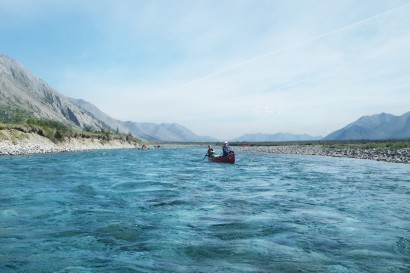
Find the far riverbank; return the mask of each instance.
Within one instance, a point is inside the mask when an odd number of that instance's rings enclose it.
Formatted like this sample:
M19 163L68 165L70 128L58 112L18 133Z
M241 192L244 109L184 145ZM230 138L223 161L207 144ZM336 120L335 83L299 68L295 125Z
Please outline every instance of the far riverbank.
M280 154L312 155L339 157L346 157L350 158L374 160L396 163L410 163L410 148L398 148L376 147L361 147L360 145L356 147L352 146L340 147L336 146L334 147L326 145L291 145L269 146L258 145L256 146L241 146L233 147L233 150L249 152L256 152Z
M232 148L235 151L269 153L280 154L313 155L337 157L343 157L373 160L397 163L410 163L410 142L406 142L397 144L385 143L367 144L337 144L333 145L325 144L292 144L288 143L282 144L259 144L245 145L232 143ZM60 141L55 142L46 137L40 135L36 133L23 132L15 129L4 129L0 131L0 155L21 155L65 152L107 149L131 149L140 147L142 143L119 138L107 140L95 138L86 138L82 137L72 138L66 138ZM204 145L204 143L162 143L161 147L171 146Z

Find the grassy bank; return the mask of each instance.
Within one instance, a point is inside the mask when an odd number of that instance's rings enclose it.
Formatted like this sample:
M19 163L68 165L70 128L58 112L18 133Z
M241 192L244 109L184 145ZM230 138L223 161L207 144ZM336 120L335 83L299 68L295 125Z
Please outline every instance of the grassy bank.
M1 132L1 130L11 130L12 141L14 142L22 139L19 138L24 138L24 134L19 134L14 131L25 133L34 133L47 138L56 143L61 142L69 138L75 138L96 139L104 141L119 140L130 142L142 142L131 134L121 134L112 132L106 129L94 130L91 128L86 128L83 130L79 130L71 128L59 122L50 120L39 120L30 118L24 123L0 123L0 139L1 140L5 140L5 134Z
M23 155L68 152L108 149L132 149L141 145L141 141L135 138L131 135L120 134L105 130L94 131L90 130L77 130L52 121L40 120L32 120L23 124L15 123L0 123L0 155Z

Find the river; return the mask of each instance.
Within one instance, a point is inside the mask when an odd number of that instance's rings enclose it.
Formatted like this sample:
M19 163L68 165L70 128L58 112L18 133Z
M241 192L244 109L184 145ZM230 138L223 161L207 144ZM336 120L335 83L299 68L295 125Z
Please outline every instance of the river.
M236 165L212 163L202 159L207 147L167 148L145 150L117 150L22 156L0 156L0 272L410 272L410 165L344 158L309 156L262 154L238 151Z

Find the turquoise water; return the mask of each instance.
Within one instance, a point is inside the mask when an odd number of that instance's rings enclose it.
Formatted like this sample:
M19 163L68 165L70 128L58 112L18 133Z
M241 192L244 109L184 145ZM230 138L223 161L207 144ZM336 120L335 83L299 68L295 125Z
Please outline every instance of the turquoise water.
M172 148L156 150L123 150L8 157L0 157L0 272L410 272L410 165L384 163L372 161L323 157L238 153L236 165L211 163L202 160L207 147L197 148Z

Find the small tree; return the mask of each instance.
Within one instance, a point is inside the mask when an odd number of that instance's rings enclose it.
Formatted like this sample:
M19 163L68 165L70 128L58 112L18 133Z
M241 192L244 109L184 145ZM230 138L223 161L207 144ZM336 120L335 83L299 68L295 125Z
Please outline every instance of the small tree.
M59 140L60 140L64 137L63 133L59 130L58 129L55 133L55 136L54 137Z
M133 135L129 132L126 136L126 141L130 141L129 142L134 140L134 139Z
M27 119L26 123L32 125L36 125L37 124L37 120L31 117Z

